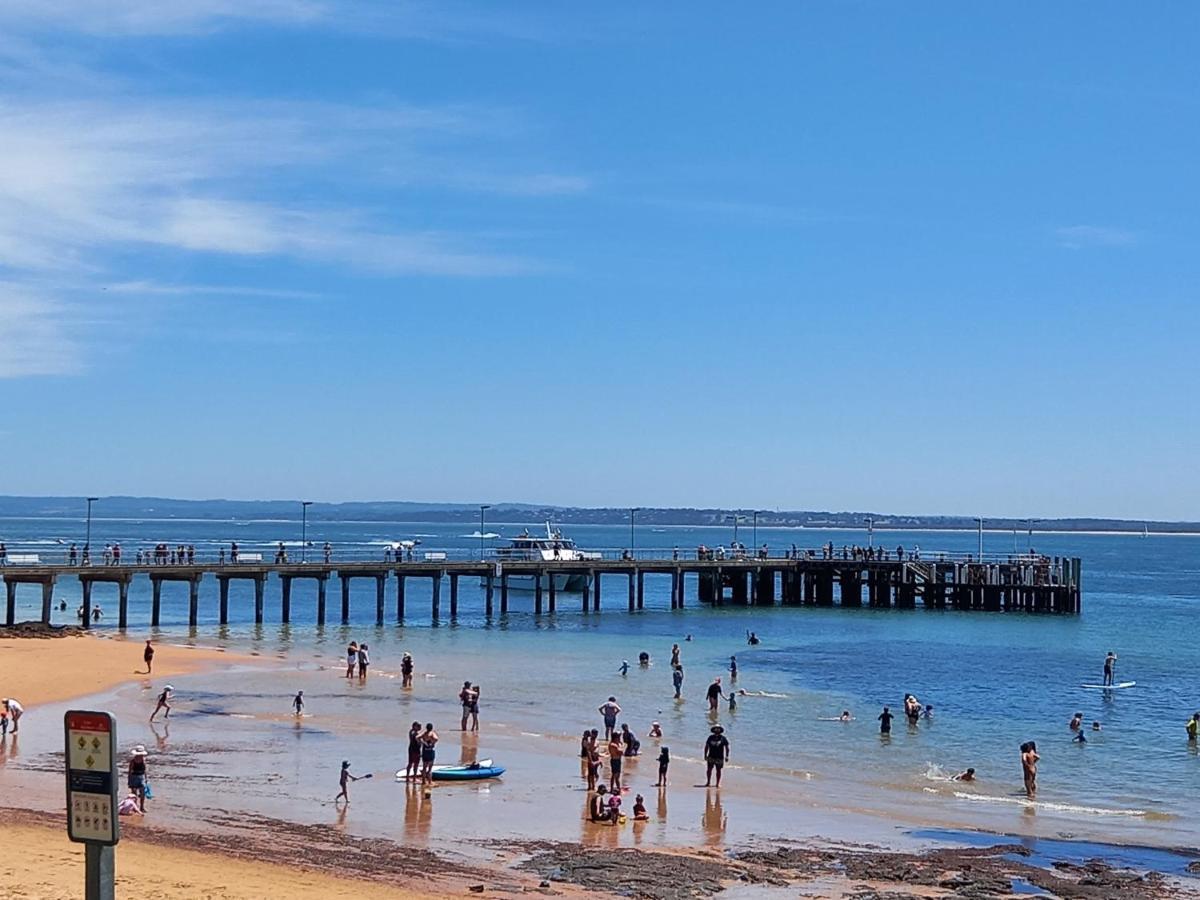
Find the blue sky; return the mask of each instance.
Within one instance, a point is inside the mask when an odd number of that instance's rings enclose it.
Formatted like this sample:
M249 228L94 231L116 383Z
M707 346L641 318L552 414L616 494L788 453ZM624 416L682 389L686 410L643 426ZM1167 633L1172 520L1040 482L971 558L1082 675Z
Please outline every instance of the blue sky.
M0 13L0 493L125 493L196 497L443 500L855 509L934 513L1195 518L1200 507L1197 326L1199 133L1195 7L1090 4L822 3L501 4L250 0L12 1Z

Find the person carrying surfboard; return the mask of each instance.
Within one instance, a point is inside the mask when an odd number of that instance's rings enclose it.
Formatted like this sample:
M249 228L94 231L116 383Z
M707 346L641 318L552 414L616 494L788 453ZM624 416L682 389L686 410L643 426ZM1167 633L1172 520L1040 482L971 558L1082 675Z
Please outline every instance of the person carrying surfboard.
M1115 663L1118 657L1110 650L1106 655L1103 666L1103 686L1112 686L1114 682L1114 675Z

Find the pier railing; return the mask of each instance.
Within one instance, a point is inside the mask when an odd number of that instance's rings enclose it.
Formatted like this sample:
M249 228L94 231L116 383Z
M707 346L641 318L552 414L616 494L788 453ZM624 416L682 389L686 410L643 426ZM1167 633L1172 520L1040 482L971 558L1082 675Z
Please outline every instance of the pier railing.
M905 550L901 556L896 549L859 548L857 552L837 547L831 555L826 548L777 547L757 552L721 547L690 547L602 548L585 551L577 561L568 555L543 559L539 554L514 552L501 548L486 548L481 555L479 549L419 544L396 548L331 545L327 553L322 544L311 543L307 548L285 542L282 554L277 544L240 544L236 556L230 547L171 547L161 556L151 548L130 550L123 544L119 555L103 549L86 552L82 546L47 548L44 543L27 544L9 543L5 557L0 557L0 568L48 567L69 569L106 567L155 568L237 565L269 566L314 564L373 563L487 562L492 563L539 562L577 562L582 566L598 562L750 562L809 561L868 562L908 562L916 569L935 564L1039 564L1051 558L1037 553L966 553L959 551Z

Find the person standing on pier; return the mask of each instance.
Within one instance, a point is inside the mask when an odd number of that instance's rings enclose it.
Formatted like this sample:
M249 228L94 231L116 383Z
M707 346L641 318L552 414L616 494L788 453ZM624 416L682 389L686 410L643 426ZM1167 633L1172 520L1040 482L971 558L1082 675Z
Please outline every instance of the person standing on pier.
M68 565L73 566L77 565L78 559L78 552L75 544L71 542L68 552Z
M1115 664L1118 658L1113 651L1109 650L1105 658L1103 668L1103 686L1112 686L1114 683L1114 676Z
M325 566L331 564L332 550L330 542L325 542L323 548L324 562Z
M598 712L602 715L605 727L605 739L607 740L611 738L616 727L618 717L622 711L614 696L610 696L607 701L598 708Z
M113 564L119 566L121 562L122 549L119 543L113 545Z
M232 541L230 547L230 560L234 565L238 562L239 551L238 542Z

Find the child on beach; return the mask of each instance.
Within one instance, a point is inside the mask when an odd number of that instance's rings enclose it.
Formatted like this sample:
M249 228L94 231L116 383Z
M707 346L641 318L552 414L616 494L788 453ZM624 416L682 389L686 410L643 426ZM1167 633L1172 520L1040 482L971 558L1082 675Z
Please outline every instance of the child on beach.
M670 763L670 755L669 748L664 746L661 749L658 759L658 780L654 786L659 787L666 787L668 780L668 771Z
M597 790L597 785L602 765L602 761L599 750L596 744L596 740L594 737L590 746L590 751L587 764L587 791L592 792ZM599 788L607 789L604 785L600 785Z
M343 798L349 804L348 787L348 783L352 781L357 781L358 777L350 773L350 762L344 759L341 765L340 780L340 792L335 798L335 804Z
M643 795L637 794L635 800L633 811L633 815L634 821L649 821L648 813L645 807Z
M299 717L303 715L304 701L303 692L301 689L296 695L293 701L293 705L296 717Z
M169 700L173 692L173 685L167 684L158 696L156 707L149 720L153 722L159 711L164 710L164 718L169 718L171 708L169 704Z

